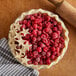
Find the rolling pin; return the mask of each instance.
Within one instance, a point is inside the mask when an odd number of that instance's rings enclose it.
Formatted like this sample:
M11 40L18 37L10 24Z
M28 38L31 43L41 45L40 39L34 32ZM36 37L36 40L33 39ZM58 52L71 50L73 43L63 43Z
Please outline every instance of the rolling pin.
M66 1L64 0L48 0L51 2L56 6L56 11L55 9L56 13L57 13L65 20L69 23L75 27L76 27L76 8L75 8Z

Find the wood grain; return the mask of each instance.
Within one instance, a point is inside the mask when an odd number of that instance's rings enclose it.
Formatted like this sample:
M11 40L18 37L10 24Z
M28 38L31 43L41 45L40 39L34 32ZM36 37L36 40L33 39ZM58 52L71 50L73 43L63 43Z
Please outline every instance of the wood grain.
M47 10L52 11L54 12L55 8L53 5L46 0L0 0L0 38L4 37L8 38L8 35L10 24L14 22L14 21L22 12L27 11L34 8L42 8ZM65 23L67 28L68 28L69 32L69 36L70 40L68 49L63 59L56 65L49 69L44 69L40 70L40 76L76 76L76 28L75 28L70 25L65 21L63 22ZM76 0L66 0L75 7L76 7Z

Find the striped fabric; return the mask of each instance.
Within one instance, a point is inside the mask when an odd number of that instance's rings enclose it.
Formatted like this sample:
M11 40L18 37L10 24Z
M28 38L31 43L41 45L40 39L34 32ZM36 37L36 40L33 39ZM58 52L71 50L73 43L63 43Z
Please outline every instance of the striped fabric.
M10 49L7 43L7 40L4 38L3 37L0 41L0 76L39 76L39 72L37 70L30 68L26 67L22 65L18 62L16 60L12 55L10 52Z

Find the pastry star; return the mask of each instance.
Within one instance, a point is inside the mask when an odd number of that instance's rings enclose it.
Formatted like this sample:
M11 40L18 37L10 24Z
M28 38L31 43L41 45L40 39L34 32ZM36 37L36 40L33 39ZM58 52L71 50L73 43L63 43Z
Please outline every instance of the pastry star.
M18 23L13 24L15 25L15 29L18 30L16 29L20 30L20 24Z
M28 60L29 62L29 59L27 59L26 55L23 59L22 57L22 63L26 63L26 65Z
M22 56L20 54L16 52L16 56L14 57L19 58Z
M33 45L30 45L27 41L25 45L24 44L24 49L27 50L29 50L29 47Z
M15 38L18 38L20 41L21 36L20 33L15 32L17 34L13 37Z
M25 39L24 41L19 33L17 34L16 35L14 38L18 38L19 39L15 41L19 42L19 45L24 45Z
M23 27L23 31L19 32L22 33L25 35L30 33L29 32L28 30L30 29L24 29Z
M24 41L25 42L21 37L19 40L17 40L19 43L19 45L24 45Z

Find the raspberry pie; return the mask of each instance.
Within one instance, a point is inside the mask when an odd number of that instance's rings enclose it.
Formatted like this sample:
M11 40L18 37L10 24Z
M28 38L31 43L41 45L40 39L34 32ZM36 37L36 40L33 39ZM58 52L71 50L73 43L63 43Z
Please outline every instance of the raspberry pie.
M27 12L22 13L22 15L16 19L14 23L12 24L11 25L9 33L9 45L11 49L11 51L17 60L22 64L26 66L38 69L45 68L49 68L53 65L54 65L59 62L59 61L64 55L67 49L69 40L68 33L68 31L61 19L59 19L59 17L51 12L45 10L39 9L33 9Z

